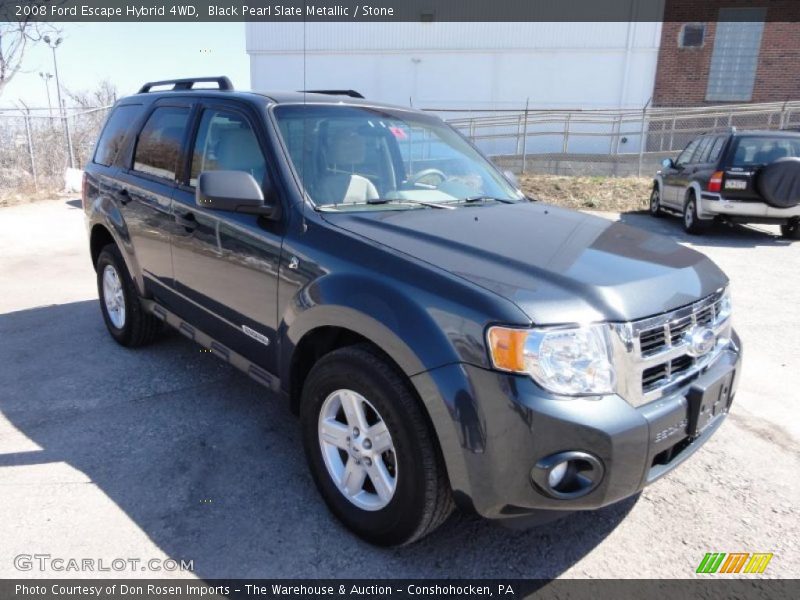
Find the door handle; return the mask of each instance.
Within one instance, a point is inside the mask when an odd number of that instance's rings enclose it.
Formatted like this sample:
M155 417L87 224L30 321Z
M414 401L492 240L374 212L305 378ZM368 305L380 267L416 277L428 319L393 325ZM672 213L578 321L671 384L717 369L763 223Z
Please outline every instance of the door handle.
M131 197L129 192L126 188L122 188L118 193L120 198L120 202L124 205L131 201Z
M193 213L187 213L184 215L175 214L174 217L176 223L185 229L188 234L192 232L198 227L198 223Z

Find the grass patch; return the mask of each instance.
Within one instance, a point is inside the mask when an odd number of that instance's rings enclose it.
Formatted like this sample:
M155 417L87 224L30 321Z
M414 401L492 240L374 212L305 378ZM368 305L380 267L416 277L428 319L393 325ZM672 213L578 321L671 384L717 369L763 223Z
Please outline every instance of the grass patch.
M568 176L529 174L519 176L520 185L526 194L544 202L575 209L622 212L635 212L647 209L653 179L642 177Z

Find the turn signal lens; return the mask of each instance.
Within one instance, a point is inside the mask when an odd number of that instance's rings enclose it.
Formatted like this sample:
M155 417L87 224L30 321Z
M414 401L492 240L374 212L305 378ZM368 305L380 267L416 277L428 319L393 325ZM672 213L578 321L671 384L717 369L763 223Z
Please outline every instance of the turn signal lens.
M712 174L708 184L708 191L713 192L720 192L722 187L723 171L717 171Z
M529 331L530 330L517 329L501 327L491 327L488 332L488 338L492 361L495 367L504 370L518 372L522 372L526 371L524 358L524 347Z

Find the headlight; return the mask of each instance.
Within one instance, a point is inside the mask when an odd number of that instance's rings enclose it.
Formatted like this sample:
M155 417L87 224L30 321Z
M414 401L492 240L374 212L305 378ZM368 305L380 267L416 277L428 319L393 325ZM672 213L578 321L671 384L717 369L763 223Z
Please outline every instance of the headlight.
M489 329L487 337L493 364L497 369L530 375L540 386L556 394L569 395L598 395L612 393L615 387L616 378L611 356L608 328L603 324L567 328L516 329L496 326Z
M726 288L719 302L717 309L717 320L721 322L731 317L732 311L732 301L729 288Z

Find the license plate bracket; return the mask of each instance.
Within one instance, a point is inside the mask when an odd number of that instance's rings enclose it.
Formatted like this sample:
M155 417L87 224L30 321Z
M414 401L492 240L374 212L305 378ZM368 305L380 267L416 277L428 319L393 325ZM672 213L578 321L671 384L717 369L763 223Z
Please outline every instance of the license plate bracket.
M691 387L686 396L688 405L687 416L687 433L691 439L698 437L718 418L728 412L731 399L731 390L735 370L731 367L720 373L716 373L712 376L698 379Z

